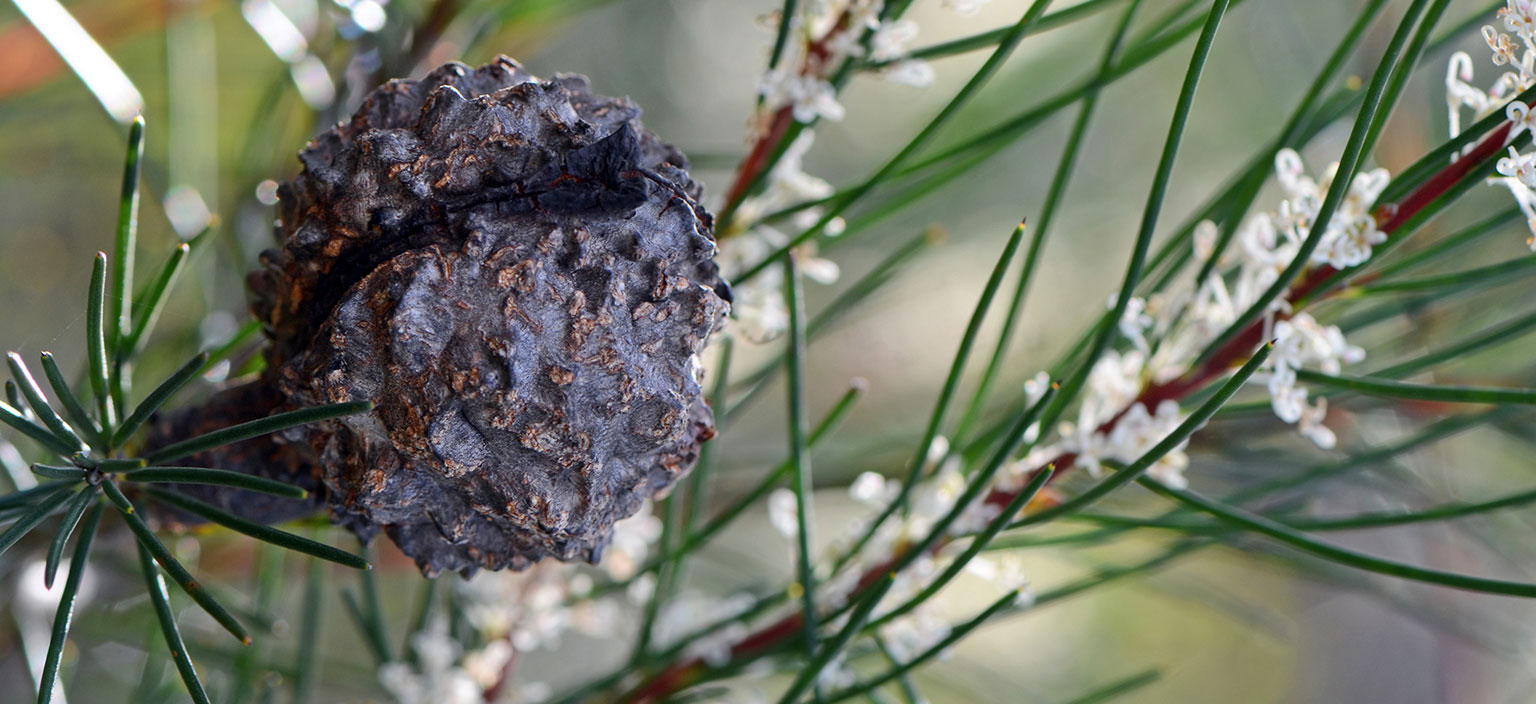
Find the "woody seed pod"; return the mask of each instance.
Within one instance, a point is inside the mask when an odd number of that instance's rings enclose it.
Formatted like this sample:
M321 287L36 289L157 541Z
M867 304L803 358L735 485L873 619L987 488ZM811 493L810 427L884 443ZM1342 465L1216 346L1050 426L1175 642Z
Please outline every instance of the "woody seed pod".
M285 408L359 400L375 401L374 411L288 431L281 451L253 450L223 463L278 465L292 478L294 452L307 457L332 518L367 539L380 528L427 573L525 567L543 557L597 561L616 521L635 513L643 499L667 490L696 460L700 444L714 435L712 414L701 396L697 356L728 310L729 291L715 268L712 223L682 154L644 129L633 102L593 94L578 75L539 81L506 58L475 69L452 62L418 81L395 80L373 91L351 119L318 136L300 154L304 172L279 189L281 247L262 254L262 267L249 277L254 311L271 337L264 383Z

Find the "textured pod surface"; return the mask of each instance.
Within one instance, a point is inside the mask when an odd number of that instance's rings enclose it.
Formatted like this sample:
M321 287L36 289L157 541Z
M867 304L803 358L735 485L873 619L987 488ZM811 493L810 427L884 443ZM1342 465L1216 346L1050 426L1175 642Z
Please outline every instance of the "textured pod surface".
M642 128L639 108L627 100L593 95L581 76L540 82L506 58L476 69L449 63L418 81L393 81L371 93L353 117L314 139L301 154L303 173L280 189L282 248L263 253L262 268L250 276L256 311L271 335L268 378L289 406L373 399L375 411L291 432L284 439L303 444L317 464L332 517L367 538L380 527L427 572L526 566L543 557L597 560L615 522L635 512L644 499L665 490L693 464L714 423L700 392L697 355L727 312L729 292L715 271L712 226L682 154Z

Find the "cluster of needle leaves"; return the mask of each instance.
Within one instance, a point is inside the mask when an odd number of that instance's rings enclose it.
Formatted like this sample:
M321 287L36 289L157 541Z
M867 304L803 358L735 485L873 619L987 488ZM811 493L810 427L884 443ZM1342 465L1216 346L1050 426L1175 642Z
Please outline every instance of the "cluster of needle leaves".
M115 267L104 252L95 255L87 299L86 348L88 393L76 393L50 352L41 352L39 363L53 395L50 399L24 359L13 351L6 356L12 380L5 381L6 402L0 402L0 421L27 437L53 459L30 465L40 484L0 496L0 520L9 523L0 534L0 552L8 550L51 518L60 516L46 551L44 586L52 590L71 537L75 537L37 692L39 704L52 701L75 603L105 512L112 510L133 535L144 585L164 639L189 694L199 704L210 701L178 628L166 584L167 577L232 636L247 646L252 640L240 620L201 585L158 536L142 508L144 501L157 502L163 509L220 525L269 543L350 567L367 570L369 564L359 556L310 539L247 520L174 490L174 484L215 485L301 499L307 492L289 484L233 471L177 465L177 461L207 450L283 429L368 410L370 402L335 404L280 413L151 448L140 447L138 432L170 399L219 360L206 352L196 355L134 403L129 380L133 360L150 333L169 290L198 240L178 245L148 285L134 292L132 280L144 123L141 117L131 125L115 246Z

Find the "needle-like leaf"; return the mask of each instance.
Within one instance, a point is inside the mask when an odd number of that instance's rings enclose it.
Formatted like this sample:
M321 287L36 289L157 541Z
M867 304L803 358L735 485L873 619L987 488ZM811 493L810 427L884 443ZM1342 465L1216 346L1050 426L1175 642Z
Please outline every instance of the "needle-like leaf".
M1489 387L1476 387L1429 385L1349 376L1328 375L1309 370L1297 370L1298 380L1375 396L1412 400L1457 403L1517 404L1526 405L1536 404L1536 390Z
M45 564L45 587L51 589L66 545L85 511L89 508L98 497L96 487L86 484L76 494L62 520L48 551Z
M895 574L891 573L879 580L867 594L863 596L843 627L835 636L821 645L806 666L800 669L796 677L779 700L779 704L793 704L815 681L817 677L864 627L873 611L891 587L895 580Z
M127 147L120 198L111 294L108 300L105 340L112 365L110 372L110 389L115 407L120 410L125 409L128 380L123 373L123 355L109 353L121 349L121 342L132 327L132 294L140 191L139 184L143 152L144 118L137 115L131 126Z
M357 569L371 569L368 561L362 557L316 541L241 518L208 503L172 492L151 487L145 493L164 504L182 510L231 529L277 546Z
M190 246L186 243L181 243L173 251L141 298L134 301L134 321L131 331L117 345L117 358L121 361L129 359L135 356L157 321L168 298L166 294L177 278L190 252Z
M104 253L98 252L94 260L87 303L86 348L89 366L89 378L97 404L98 416L103 435L108 435L115 424L114 408L110 388L108 358L106 310L106 275L107 259Z
M64 649L72 620L75 601L87 566L92 543L105 505L97 502L85 517L81 534L72 557L69 574L61 592L52 627L50 641L39 682L38 704L49 704L52 700ZM81 496L91 497L95 495L93 490L88 493L82 490ZM74 527L74 522L65 522L68 530ZM67 529L61 527L60 534L67 536ZM52 567L48 579L51 589ZM79 514L72 514L78 520ZM61 546L63 541L57 541Z
M56 412L48 402L41 389L20 356L11 351L7 356L7 363L14 379L22 395L37 417L64 445L80 448L81 440Z
M207 450L296 426L368 411L374 406L371 402L363 401L320 406L281 413L214 431L166 446L147 455L145 459L150 465L158 465Z
M20 516L17 520L0 535L0 554L5 552L52 513L69 500L70 494L64 491L57 491L56 493L46 494L28 511Z
M1325 543L1275 521L1192 493L1167 487L1158 482L1142 478L1141 483L1150 490L1188 507L1208 514L1233 525L1259 533L1313 555L1354 568L1401 578L1470 591L1530 598L1536 598L1536 583L1506 581L1429 569L1379 558Z
M71 466L61 466L34 464L30 466L33 473L45 478L78 481L85 480L85 470L79 467Z
M27 418L23 411L5 403L0 403L0 421L33 439L49 450L66 457L70 456L79 450L78 444L74 445L67 443L58 436Z
M308 497L308 492L300 487L264 477L234 471L196 467L147 467L122 473L121 480L136 483L181 483L226 486L293 498L301 499Z
M104 454L108 449L105 439L101 437L99 428L78 396L73 392L59 368L52 354L45 351L40 354L41 362L45 375L75 430L85 435L92 448Z
M112 443L114 447L122 445L167 401L178 391L198 375L208 359L207 353L200 353L187 362L158 386L126 417L113 434Z
M198 675L182 638L169 602L169 596L165 582L155 565L150 552L144 544L137 545L140 567L165 641L187 690L196 704L212 704Z
M216 601L209 593L181 564L153 532L112 481L106 481L101 484L107 494L118 507L120 513L140 544L186 593L216 621L245 645L250 645L250 637L246 630L230 612Z

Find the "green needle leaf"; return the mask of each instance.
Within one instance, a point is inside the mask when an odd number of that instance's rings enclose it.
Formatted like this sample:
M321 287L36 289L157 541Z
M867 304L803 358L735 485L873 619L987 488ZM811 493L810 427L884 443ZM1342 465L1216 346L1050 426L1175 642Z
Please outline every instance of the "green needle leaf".
M1329 375L1309 370L1296 370L1298 380L1357 392L1375 396L1412 400L1461 403L1512 404L1536 405L1536 390L1489 387L1473 387L1426 385L1358 377Z
M34 474L47 478L69 480L77 482L85 480L85 470L79 467L69 466L60 466L37 464L32 464L31 468Z
M123 496L113 482L107 481L102 484L108 495L117 504L121 514L141 545L165 570L168 575L201 607L221 625L245 645L250 645L250 637L244 628L231 613L216 601L208 592L175 558Z
M121 480L137 483L183 483L227 486L298 499L307 498L309 493L302 488L276 480L229 470L214 469L198 467L150 467L126 471L121 474Z
M1036 474L1022 490L1018 491L998 516L991 520L984 530L973 538L965 550L953 559L943 573L933 580L917 594L910 598L900 606L884 614L877 620L876 625L886 623L913 610L926 602L963 571L967 564L990 544L1039 491L1045 487L1054 473L1054 467L1048 466Z
M345 606L356 626L365 635L365 640L377 663L381 665L393 661L381 614L376 607L376 599L369 599L367 593L370 589L371 572L362 572L360 576L365 591L364 598L370 602L370 606L366 608L359 603L353 591L349 589L342 590L341 595Z
M768 65L768 71L773 71L779 64L784 54L792 26L797 24L799 20L796 16L797 0L783 0L783 4L780 12L777 30ZM758 102L762 101L761 95Z
M970 429L980 415L986 395L993 386L1011 342L1045 239L1078 160L1079 151L1098 102L1099 86L1094 86L1084 97L1077 117L1067 139L1053 176L1034 231L993 351L969 404L955 432L956 440L969 440ZM1108 71L1119 53L1123 39L1140 4L1140 0L1134 0L1125 11L1101 58L1100 72Z
M78 483L73 481L48 482L25 490L14 492L0 496L0 511L15 509L31 504L33 500L42 497L74 487Z
M77 445L72 446L53 433L26 418L23 412L5 403L0 403L0 421L28 436L51 451L66 457L71 456L81 448Z
M92 506L92 502L97 498L96 487L87 484L77 492L58 529L48 551L45 566L45 587L51 590L65 546L85 511ZM93 531L93 526L88 532Z
M1161 680L1161 671L1155 667L1131 676L1118 680L1073 699L1066 704L1100 704Z
M144 119L139 115L132 123L128 140L120 199L111 295L108 301L108 314L105 340L109 350L121 350L121 342L131 328L132 322L131 296L136 248L136 235L140 194L139 183L143 151ZM111 370L111 391L116 408L122 409L126 403L125 386L126 380L122 373L122 355L112 354L118 361Z
M110 459L95 460L95 468L104 473L118 473L145 467L145 460L137 458L114 458Z
M994 616L1013 606L1021 595L1016 591L1007 594L990 605L973 619L952 628L947 636L905 663L871 679L862 681L848 688L830 693L820 700L829 704L866 693L899 678L937 656L963 639Z
M57 493L47 494L27 512L22 515L8 528L0 536L0 553L4 553L30 531L44 520L55 510L69 500L70 493L58 490Z
M200 353L187 362L152 391L119 426L113 434L112 443L114 447L121 446L167 401L178 391L198 375L208 359L208 353Z
M141 542L137 547L141 571L145 577L147 589L166 643L186 688L195 704L211 704L180 634L169 601L169 595L163 578L156 567L150 553Z
M12 351L7 356L7 362L13 377L22 394L38 419L65 445L80 448L81 440L54 410L49 403L21 357Z
M118 344L117 358L120 362L133 358L156 323L167 300L166 294L177 278L191 250L187 243L181 243L175 248L154 279L150 287L134 305L136 311L135 318L131 332Z
M1395 292L1421 291L1430 289L1470 285L1490 285L1521 274L1536 266L1536 254L1469 270L1412 279L1404 279L1370 284L1358 287L1358 295L1366 295Z
M795 257L791 255L784 260L785 276L784 290L789 319L789 344L786 364L788 371L787 396L793 489L796 501L796 552L797 578L802 604L802 629L807 653L813 652L817 641L816 587L811 542L810 502L813 489L812 468L806 439L804 369L806 352L803 286Z
M238 517L210 504L172 492L151 487L145 493L162 503L198 516L236 531L272 544L357 569L371 569L369 563L362 557L319 542Z
M324 584L328 571L323 563L313 560L309 565L308 573L305 583L299 629L299 637L292 681L292 703L297 704L307 704L320 662L317 650L321 639L320 634L323 617L322 605L324 594Z
M883 577L866 596L862 598L850 616L845 626L830 640L824 643L807 665L799 670L798 674L779 700L779 704L794 704L810 687L817 677L863 628L873 611L894 583L895 574L891 573Z
M87 353L89 364L91 386L97 402L100 425L105 436L115 423L109 379L105 301L106 295L106 254L98 252L94 260L87 305Z
M75 395L61 372L53 355L49 352L42 352L40 356L45 375L70 421L78 432L86 435L92 448L104 454L108 447L97 425L79 398Z
M368 411L374 406L371 402L364 401L325 405L281 413L214 431L167 446L147 455L145 459L149 464L157 465L211 449L292 427Z
M73 554L69 574L61 593L52 628L49 646L39 682L38 704L51 703L73 613L73 608L86 569L93 540L105 506L96 502L85 519L82 532ZM59 534L67 536L68 531L74 527L74 521L67 521ZM94 492L82 491L81 496L94 496ZM53 568L50 567L48 579L51 587ZM57 566L50 553L50 564ZM78 519L80 514L72 512L73 518ZM55 540L60 545L64 544L62 540ZM76 501L83 507L87 504Z
M833 568L840 569L846 560L859 552L877 532L881 524L905 506L923 471L929 451L938 435L946 414L955 398L964 370L988 312L1021 245L1026 226L1022 221L1015 227L995 265L993 270L973 311L933 410L930 414L921 440L915 450L897 495L869 524L859 538Z
M1157 482L1142 478L1139 482L1150 490L1190 508L1209 514L1227 523L1259 533L1307 553L1354 568L1396 577L1470 591L1530 598L1536 597L1536 584L1490 579L1418 567L1375 557L1315 540L1306 534L1267 518L1184 491L1169 488Z

